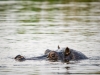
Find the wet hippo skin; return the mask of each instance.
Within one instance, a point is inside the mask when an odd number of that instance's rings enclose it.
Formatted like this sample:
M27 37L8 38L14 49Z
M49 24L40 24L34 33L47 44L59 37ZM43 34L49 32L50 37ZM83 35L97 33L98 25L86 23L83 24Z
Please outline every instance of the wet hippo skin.
M30 60L49 60L53 62L60 60L64 62L68 62L72 60L74 61L77 60L87 59L89 58L82 53L82 52L71 49L67 47L65 48L60 48L58 45L58 49L53 51L54 50L47 49L44 54L44 55L30 58L25 58L24 56L18 55L15 57L15 60L19 61Z

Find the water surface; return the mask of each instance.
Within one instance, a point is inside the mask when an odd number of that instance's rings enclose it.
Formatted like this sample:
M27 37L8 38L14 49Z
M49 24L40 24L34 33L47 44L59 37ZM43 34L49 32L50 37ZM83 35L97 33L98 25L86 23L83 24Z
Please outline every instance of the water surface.
M100 2L62 2L60 1L56 2L42 1L44 2L34 1L0 1L0 52L0 75L66 75L66 74L70 75L74 74L75 75L79 74L80 75L93 75L100 74L100 39L99 41L100 33ZM51 62L43 60L44 61L30 61L18 62L13 59L16 55L20 54L26 57L32 57L40 55L42 55L46 49L51 49L56 50L58 45L60 45L60 47L67 47L67 46L73 49L83 52L86 56L91 57L91 60L73 61L69 64L64 63L60 62Z

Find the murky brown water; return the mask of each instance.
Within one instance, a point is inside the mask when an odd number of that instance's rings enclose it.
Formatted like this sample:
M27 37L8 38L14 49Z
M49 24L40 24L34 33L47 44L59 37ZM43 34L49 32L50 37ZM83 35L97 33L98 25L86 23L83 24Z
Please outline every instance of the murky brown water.
M0 52L0 75L73 75L71 74L78 75L83 75L81 74L87 75L91 74L92 75L100 74L100 38L99 40L100 34L100 2L63 2L59 2L51 3L47 1L40 2L32 1L0 1ZM13 58L17 55L20 54L25 56L26 57L31 57L35 56L42 55L46 49L57 49L57 45L60 45L61 47L65 47L67 46L71 48L82 52L89 57L93 58L93 60L89 60L77 61L79 62L74 61L69 64L58 62L51 62L43 60L44 61L30 61L18 62L12 59Z

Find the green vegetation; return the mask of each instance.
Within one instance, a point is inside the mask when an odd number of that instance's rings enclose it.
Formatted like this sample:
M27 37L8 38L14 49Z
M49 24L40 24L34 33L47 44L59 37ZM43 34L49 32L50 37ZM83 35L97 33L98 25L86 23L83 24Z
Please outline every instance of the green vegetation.
M95 2L100 0L30 0L33 1L39 1L43 2L43 1L56 2Z

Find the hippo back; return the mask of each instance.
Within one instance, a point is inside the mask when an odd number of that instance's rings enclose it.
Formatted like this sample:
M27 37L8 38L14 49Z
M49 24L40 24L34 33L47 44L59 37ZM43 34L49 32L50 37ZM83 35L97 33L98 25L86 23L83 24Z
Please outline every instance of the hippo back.
M82 52L71 49L70 48L72 59L73 60L78 60L87 59L87 55L86 57Z

